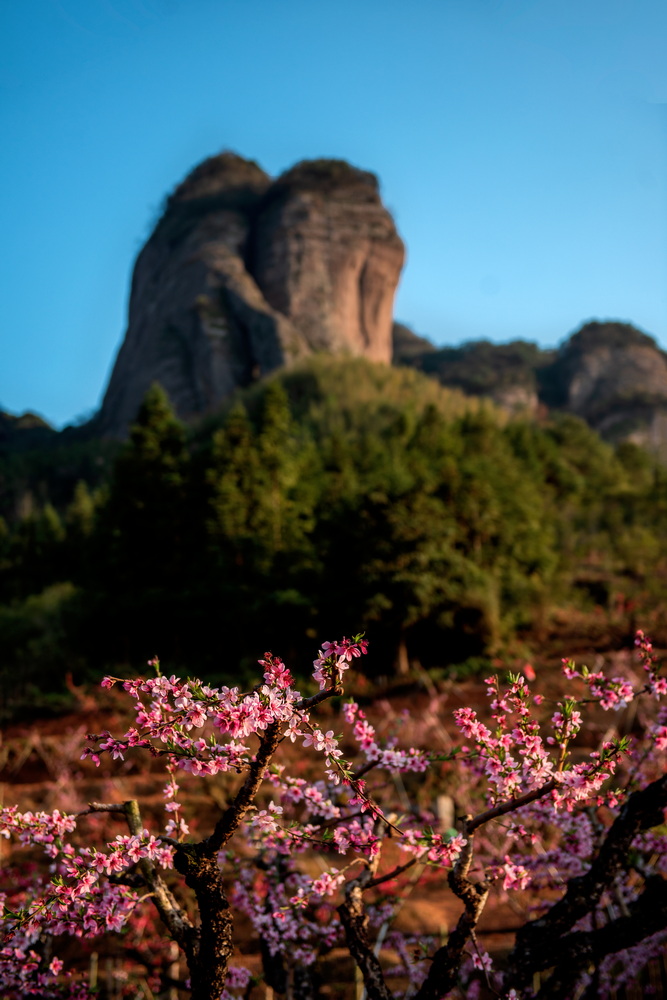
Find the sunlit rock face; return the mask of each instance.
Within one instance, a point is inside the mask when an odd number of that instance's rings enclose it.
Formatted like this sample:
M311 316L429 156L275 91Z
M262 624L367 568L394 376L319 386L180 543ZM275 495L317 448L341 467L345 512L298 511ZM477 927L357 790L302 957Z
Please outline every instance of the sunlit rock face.
M127 332L115 364L100 413L99 427L108 436L124 436L148 387L156 380L166 389L178 415L189 420L213 411L236 388L313 352L359 355L387 363L391 362L393 301L404 258L404 248L391 217L381 202L376 177L336 160L305 161L273 181L257 164L228 152L201 163L173 193L157 226L138 257L133 275Z
M392 315L394 295L404 258L404 249L388 211L382 206L375 175L353 168L341 161L312 161L299 164L278 179L267 194L254 230L253 274L267 301L275 310L289 318L306 350L360 355L390 364L392 356Z

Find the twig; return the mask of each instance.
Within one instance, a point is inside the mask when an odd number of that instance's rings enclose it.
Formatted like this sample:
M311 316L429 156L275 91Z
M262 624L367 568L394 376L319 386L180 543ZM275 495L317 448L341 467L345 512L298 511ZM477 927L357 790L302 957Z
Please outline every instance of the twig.
M417 863L417 859L415 858L405 864L396 868L382 876L373 879L365 883L362 888L365 890L368 889L373 888L395 878L412 867Z
M303 698L295 704L295 708L300 710L305 709L309 709L332 697L343 695L344 691L342 684L335 684L331 687L320 691L316 694L307 698Z
M508 801L484 811L468 821L467 826L468 833L472 833L482 825L491 820L516 810L550 793L556 786L556 781L552 779L539 788L534 789Z
M124 804L114 803L106 803L90 802L85 810L76 813L77 816L83 816L103 812L119 814L125 816L126 816L126 809Z

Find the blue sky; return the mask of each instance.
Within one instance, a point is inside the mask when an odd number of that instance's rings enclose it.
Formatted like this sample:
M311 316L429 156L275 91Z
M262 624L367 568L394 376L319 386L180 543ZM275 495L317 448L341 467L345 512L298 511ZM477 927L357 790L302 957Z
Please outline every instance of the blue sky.
M13 412L37 411L59 427L97 408L124 331L129 280L134 259L155 221L164 197L199 160L227 148L256 160L273 175L306 157L337 156L377 173L409 254L396 304L395 315L441 345L472 339L530 339L551 347L589 318L629 320L667 345L667 7L662 0L410 0L88 0L6 0L0 6L0 126L4 150L0 165L2 220L0 406Z

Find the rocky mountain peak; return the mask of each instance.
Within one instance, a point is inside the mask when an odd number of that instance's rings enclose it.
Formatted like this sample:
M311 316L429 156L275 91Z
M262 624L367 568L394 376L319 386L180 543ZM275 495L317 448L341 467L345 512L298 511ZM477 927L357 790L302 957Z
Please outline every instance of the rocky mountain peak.
M327 196L352 198L361 201L380 202L378 178L374 174L352 166L343 159L323 159L301 161L278 177L274 185L272 194L276 196L289 193L295 189L317 193Z
M246 159L231 151L225 151L217 155L206 159L193 170L176 188L168 200L168 208L179 202L208 197L232 190L241 191L245 190L260 193L266 190L271 183L271 179L255 161Z
M167 200L165 212L138 257L133 276L127 332L105 394L98 425L106 436L124 436L148 387L157 381L166 389L179 416L192 419L216 408L234 389L312 352L357 355L391 363L393 300L404 258L404 247L389 213L381 202L376 176L339 160L302 161L274 181L255 163L228 151L205 160L190 173Z

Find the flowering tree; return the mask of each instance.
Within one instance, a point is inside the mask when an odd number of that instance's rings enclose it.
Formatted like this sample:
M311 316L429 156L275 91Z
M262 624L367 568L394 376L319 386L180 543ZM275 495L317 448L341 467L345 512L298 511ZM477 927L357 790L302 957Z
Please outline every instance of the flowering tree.
M248 915L260 939L266 984L295 998L314 996L312 970L320 957L343 945L355 960L370 1000L403 996L432 1000L460 991L471 997L482 987L504 997L530 997L538 980L540 997L608 996L611 982L638 975L667 939L666 809L667 680L660 675L650 642L638 632L637 647L642 675L609 677L565 661L562 667L571 691L555 705L531 693L525 674L487 680L491 716L484 723L470 707L456 710L453 718L465 742L454 746L443 726L437 698L423 719L403 719L404 727L383 738L354 699L342 704L343 737L317 722L324 702L342 697L344 673L367 649L362 636L323 645L312 674L320 691L303 697L281 660L267 653L261 662L264 680L249 692L162 676L156 660L152 679L102 681L105 688L120 683L136 704L136 723L121 736L91 735L83 755L98 765L103 754L121 760L129 753L146 754L165 765L163 830L145 828L137 801L91 803L77 814L20 812L13 806L0 811L0 834L17 841L15 874L5 893L0 975L3 996L83 999L93 995L75 963L71 970L56 952L67 936L89 939L109 931L128 934L149 907L159 915L165 937L177 943L187 962L189 981L167 985L188 990L193 1000L247 996L253 981L234 953L233 908ZM400 932L394 918L407 891L428 880L446 883L460 911L444 941ZM204 778L227 775L229 795L205 839L193 841L178 780L183 771ZM525 911L509 955L497 969L475 934L482 912L491 896L518 900ZM598 747L586 751L578 740L587 713L615 710L636 704L640 736L620 738L612 724ZM406 786L434 772L456 794L457 828L443 829ZM122 817L128 831L91 847L90 823ZM27 872L20 858L44 851L49 865ZM294 749L312 756L307 778L297 773Z

